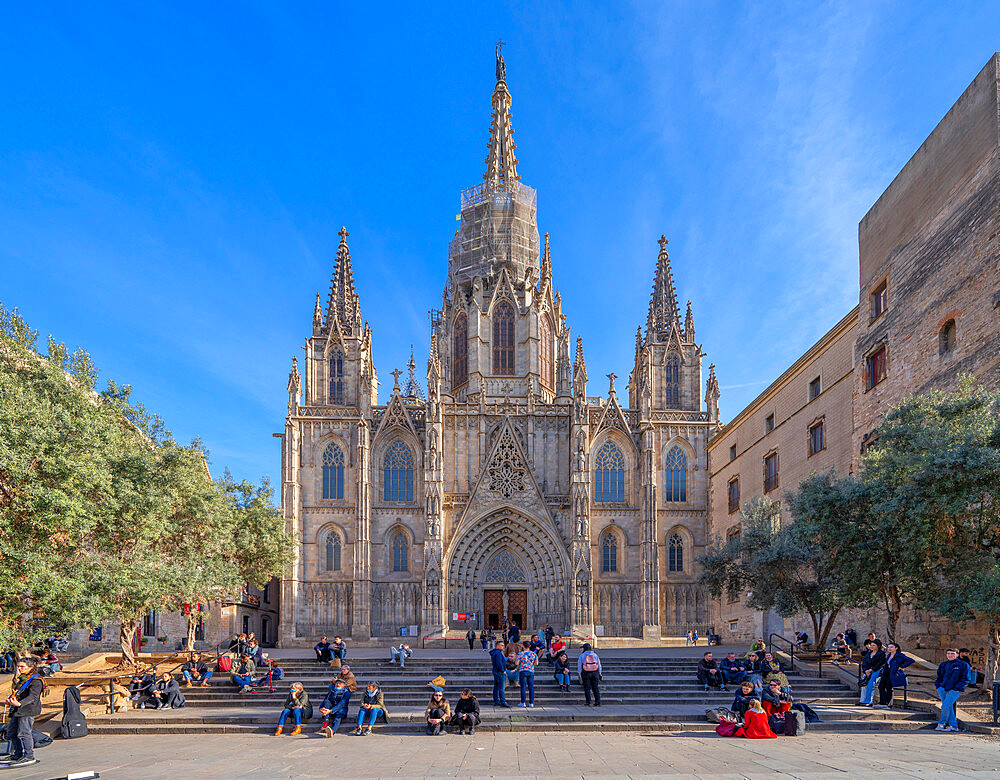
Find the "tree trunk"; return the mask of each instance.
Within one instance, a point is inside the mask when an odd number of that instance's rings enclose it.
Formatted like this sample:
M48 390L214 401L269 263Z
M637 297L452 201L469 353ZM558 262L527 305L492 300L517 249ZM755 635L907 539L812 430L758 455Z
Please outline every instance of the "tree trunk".
M817 651L820 652L827 646L829 634L831 633L837 617L841 609L837 608L827 616L824 622L821 618L819 629L815 637L815 646Z
M896 633L902 608L902 601L897 586L889 586L885 593L885 597L887 613L887 640L893 642L898 642Z
M187 616L187 632L185 644L185 649L188 651L194 651L195 635L197 627L197 621L199 614L192 609Z
M989 645L986 665L984 668L985 677L984 684L984 689L992 684L992 681L1000 679L1000 624L995 623L991 623L989 631L990 640Z
M123 668L136 666L136 658L133 644L139 625L137 620L122 620L120 627L120 637L121 659L119 667Z

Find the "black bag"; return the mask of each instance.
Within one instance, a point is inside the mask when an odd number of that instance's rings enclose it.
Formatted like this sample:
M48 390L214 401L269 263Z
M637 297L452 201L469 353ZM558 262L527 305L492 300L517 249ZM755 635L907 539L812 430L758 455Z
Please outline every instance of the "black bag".
M88 732L86 720L81 711L81 699L79 689L73 686L65 688L63 700L63 713L60 738L75 738L87 736Z
M800 703L794 703L791 708L791 709L799 711L804 714L806 722L810 723L819 722L820 718L816 712L806 704Z
M772 732L779 736L786 734L787 736L787 720L783 714L773 714L768 717L768 725Z
M53 742L52 737L40 731L32 729L33 747L36 748L47 746ZM11 743L8 739L0 742L0 755L9 755L11 751ZM1 734L3 729L0 729Z
M804 713L798 710L789 710L786 714L785 721L784 736L802 736L806 730L806 721Z

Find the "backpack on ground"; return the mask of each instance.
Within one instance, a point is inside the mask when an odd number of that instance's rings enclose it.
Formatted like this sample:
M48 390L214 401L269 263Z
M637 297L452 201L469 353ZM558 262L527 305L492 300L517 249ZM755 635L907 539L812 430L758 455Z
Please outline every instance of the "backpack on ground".
M784 727L783 735L788 736L801 736L805 734L806 728L806 719L805 715L802 711L793 709L785 712Z
M597 672L600 667L597 657L593 652L588 652L584 657L584 659L582 667L583 671L590 672Z
M771 731L777 735L780 736L786 733L788 719L785 718L784 714L779 714L775 713L768 716L768 724Z
M737 722L740 720L733 711L727 708L721 707L706 710L706 719L710 722L718 724L724 722Z
M65 688L63 699L63 713L60 731L60 736L66 739L86 736L88 732L86 720L81 711L81 698L79 689L74 686Z
M218 659L218 668L219 672L226 673L230 672L232 664L232 658L228 655L221 655Z

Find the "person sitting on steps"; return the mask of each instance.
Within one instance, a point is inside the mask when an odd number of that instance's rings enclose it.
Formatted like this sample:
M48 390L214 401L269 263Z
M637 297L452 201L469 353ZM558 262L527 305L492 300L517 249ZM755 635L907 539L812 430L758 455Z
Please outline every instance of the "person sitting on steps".
M201 687L209 687L209 679L213 676L213 671L209 669L206 663L201 660L201 655L196 652L191 654L190 659L186 662L182 668L182 674L185 680L185 687L192 687L196 682Z
M134 675L128 687L131 701L140 703L143 709L145 700L152 696L152 691L155 680L154 675L146 671L146 673Z
M372 728L380 713L388 721L388 714L385 708L383 693L378 683L374 681L368 683L360 705L358 716L358 725L353 734L366 736L372 734ZM368 725L363 724L367 715Z
M726 691L725 682L721 670L718 668L711 651L707 651L703 654L703 658L698 662L697 677L700 684L704 685L705 692L711 687L715 687L722 691Z
M401 668L405 668L405 660L412 656L412 651L408 644L401 642L398 647L394 646L390 646L390 656L389 663L394 664L398 659Z
M176 681L169 672L163 672L153 687L152 696L148 703L157 709L180 708L185 706L185 700Z
M291 685L278 720L275 736L282 734L284 724L290 715L296 725L290 734L294 736L300 734L302 730L301 725L303 720L311 716L311 706L308 695L301 682L296 682Z
M475 728L481 721L479 703L469 688L464 688L461 694L461 698L456 702L455 710L452 716L452 721L458 729L460 734L475 734Z
M442 691L434 691L425 710L425 718L427 726L427 733L430 735L438 735L446 733L446 726L451 716L450 706Z
M767 715L782 714L786 712L791 708L792 702L792 697L790 693L783 691L779 681L773 678L764 689L761 695L761 703Z
M557 634L553 636L550 648L549 660L553 662L559 652L564 650L568 650L568 644L562 639L560 635Z
M250 693L255 678L256 670L256 665L250 655L243 655L239 662L233 665L231 678L233 683L240 689L238 693L245 694Z
M560 650L556 655L554 659L554 676L557 684L560 690L568 692L570 689L570 673L568 657L564 650Z
M326 737L331 738L335 734L342 721L348 717L348 709L351 696L351 692L342 678L335 677L320 707L319 711L324 720L319 731Z
M352 671L350 666L346 664L342 666L339 674L335 676L331 682L335 682L336 679L342 679L347 686L348 690L353 693L357 691L357 683L356 678Z
M331 651L332 657L331 664L342 663L346 658L346 653L347 647L346 643L341 636L335 636L332 644L331 642Z
M740 683L748 677L747 669L748 665L745 659L737 659L734 652L730 652L720 663L722 676L725 682L730 683Z
M730 708L742 720L753 699L758 698L753 683L748 680L741 683L739 690L736 692L733 703Z
M519 664L517 658L522 649L519 643L509 642L506 647L506 676L507 684L515 687L519 687Z
M314 650L316 654L316 660L321 663L329 663L331 659L331 646L326 636L324 634L314 646Z

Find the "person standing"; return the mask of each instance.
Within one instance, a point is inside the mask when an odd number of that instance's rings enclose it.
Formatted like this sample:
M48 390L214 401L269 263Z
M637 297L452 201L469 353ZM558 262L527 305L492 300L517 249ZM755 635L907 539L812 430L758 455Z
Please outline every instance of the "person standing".
M600 693L599 682L603 677L603 669L599 656L593 649L590 643L583 644L583 650L578 658L578 672L585 695L585 705L590 706L592 693L594 700L594 706L600 707Z
M906 687L907 679L904 669L914 663L914 659L901 653L898 643L889 642L886 647L887 651L886 658L878 685L879 695L879 703L873 706L881 708L892 707L893 687Z
M685 639L685 646L690 646L692 643L692 633L689 629L686 634Z
M6 736L9 741L11 760L5 764L3 768L23 767L38 763L33 752L33 726L35 718L41 714L41 697L44 685L41 675L37 671L35 658L21 658L16 661L15 668L16 677L13 686L13 692L4 702L9 708L9 721L6 726Z
M534 674L538 661L538 653L529 647L522 650L517 656L520 691L520 707L534 708Z
M483 629L480 633L480 639L483 650L488 652L490 648L488 646L488 634L486 629Z
M969 665L959 658L958 650L950 647L946 652L946 660L939 665L936 676L935 687L941 700L941 715L936 730L954 732L959 731L955 709L956 702L967 686Z
M495 643L494 648L489 651L491 662L491 667L493 678L493 694L492 698L494 706L509 707L505 697L506 673L506 666L505 645L501 640Z
M555 634L553 629L550 624L546 624L544 630L544 634L546 646L546 650L550 650L551 645Z

